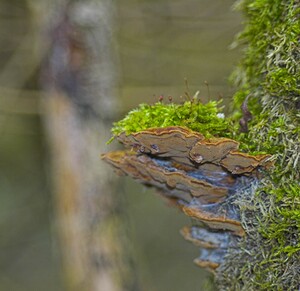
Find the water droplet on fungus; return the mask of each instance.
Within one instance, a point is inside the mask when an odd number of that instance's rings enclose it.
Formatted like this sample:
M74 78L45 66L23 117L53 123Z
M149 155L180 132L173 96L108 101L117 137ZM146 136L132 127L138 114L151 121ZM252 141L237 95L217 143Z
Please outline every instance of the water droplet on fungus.
M194 157L194 161L197 163L201 163L203 160L203 156L199 155L195 155Z
M157 153L159 152L159 147L155 144L151 144L151 148Z

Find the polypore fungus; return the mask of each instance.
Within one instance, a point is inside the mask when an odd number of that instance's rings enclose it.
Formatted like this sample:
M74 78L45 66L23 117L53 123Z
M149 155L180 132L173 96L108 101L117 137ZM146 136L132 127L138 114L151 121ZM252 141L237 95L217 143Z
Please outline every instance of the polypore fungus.
M116 137L128 150L112 152L102 155L103 160L112 165L120 175L127 175L145 185L154 187L187 215L193 218L196 225L190 228L183 228L182 233L185 238L201 247L201 255L195 260L196 264L209 270L215 272L224 259L228 247L234 247L238 236L244 236L245 232L240 221L239 208L235 201L245 187L247 187L258 179L257 172L259 168L267 168L271 166L270 155L251 155L238 151L239 143L233 139L215 137L207 139L201 134L180 126L173 126L162 128L152 128L127 135L123 132Z

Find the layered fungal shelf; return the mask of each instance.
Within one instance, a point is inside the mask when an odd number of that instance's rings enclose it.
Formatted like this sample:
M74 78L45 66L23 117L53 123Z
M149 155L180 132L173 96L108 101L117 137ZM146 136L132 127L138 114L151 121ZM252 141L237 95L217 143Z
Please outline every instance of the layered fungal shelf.
M152 128L129 134L123 132L117 135L117 139L125 146L126 150L107 153L102 155L103 160L113 166L119 175L128 175L142 184L156 188L160 194L167 198L187 215L193 218L193 226L185 227L181 232L185 239L200 247L200 256L194 260L196 264L209 270L215 272L222 262L229 248L236 248L238 238L243 236L245 232L240 221L240 208L239 201L243 200L243 195L253 195L255 186L265 170L269 169L273 163L270 155L252 155L239 151L239 142L228 138L213 137L205 138L202 134L180 126L168 126L170 127Z

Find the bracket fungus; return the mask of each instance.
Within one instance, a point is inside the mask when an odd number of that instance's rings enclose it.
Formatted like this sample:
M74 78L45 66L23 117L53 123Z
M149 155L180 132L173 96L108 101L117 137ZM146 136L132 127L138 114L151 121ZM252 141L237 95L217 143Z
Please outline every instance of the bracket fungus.
M255 156L239 151L239 142L228 138L205 138L202 134L180 126L172 126L161 128L152 128L129 134L121 133L116 137L127 149L123 151L110 152L102 155L102 159L113 166L119 175L128 175L142 184L156 188L162 195L170 200L195 222L193 226L184 228L181 232L185 238L201 248L201 255L195 260L196 264L209 270L215 272L222 262L229 247L235 247L238 237L244 236L245 232L240 221L239 207L235 202L236 197L241 194L241 190L259 179L258 170L262 168L268 168L273 164L270 160L271 155L263 155Z

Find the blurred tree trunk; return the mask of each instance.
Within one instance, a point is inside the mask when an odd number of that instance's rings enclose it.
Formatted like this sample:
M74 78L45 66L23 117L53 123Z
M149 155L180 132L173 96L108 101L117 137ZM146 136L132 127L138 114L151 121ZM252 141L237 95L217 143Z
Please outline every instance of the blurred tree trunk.
M124 253L124 246L128 245L125 234L122 215L119 210L120 206L114 194L116 181L100 160L100 153L109 137L109 130L116 106L112 91L115 81L112 44L113 5L111 0L89 0L87 1L56 1L49 3L49 7L44 6L39 16L47 14L46 18L40 17L40 24L44 28L43 35L47 37L44 41L45 49L49 49L45 61L42 66L42 83L46 93L43 104L45 127L50 149L56 209L56 214L63 267L68 290L99 290L104 291L133 290L135 282L130 269L131 264L128 249Z

